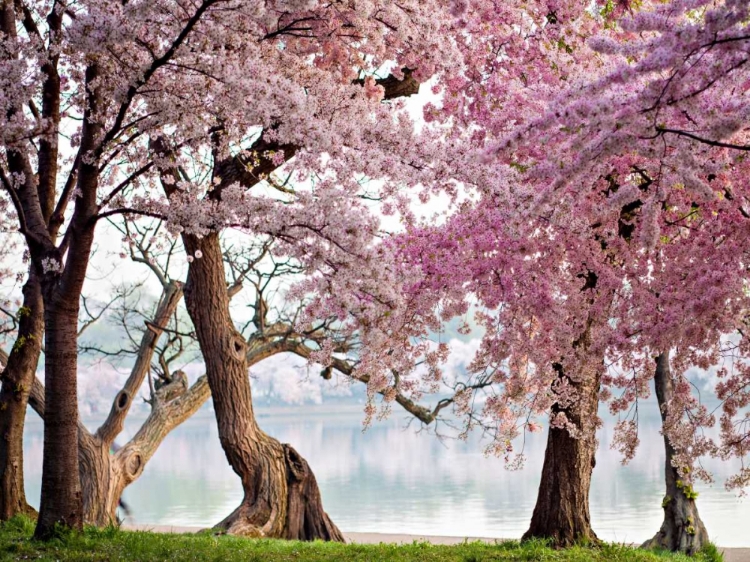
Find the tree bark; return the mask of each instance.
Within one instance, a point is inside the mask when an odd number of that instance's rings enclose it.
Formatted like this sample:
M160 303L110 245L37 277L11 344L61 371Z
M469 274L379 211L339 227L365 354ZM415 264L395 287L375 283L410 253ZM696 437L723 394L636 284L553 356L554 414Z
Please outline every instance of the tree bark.
M643 544L642 548L658 548L682 552L692 555L700 551L709 541L708 533L699 515L692 486L684 482L677 467L672 464L675 452L664 429L667 423L667 408L674 395L674 388L670 370L668 352L663 352L657 357L654 383L661 416L666 457L665 467L666 494L663 500L664 520L660 529L655 536Z
M553 407L553 414L563 412L579 432L575 437L568 430L550 427L538 495L530 526L522 539L539 538L551 539L556 546L565 547L578 543L597 542L597 537L592 528L589 506L589 493L597 445L594 424L589 422L597 416L600 375L598 370L596 375L578 382L569 380L578 392L579 399L567 408ZM560 369L560 378L565 376Z
M99 435L89 433L83 425L79 424L79 462L82 487L84 522L101 528L117 522L116 509L124 489L141 475L147 463L170 432L194 414L206 402L210 393L205 375L198 379L189 389L183 388L183 379L162 387L153 400L150 414L134 437L116 453L112 454L109 445L105 445ZM29 403L40 416L44 416L45 404L45 388L35 377L30 396Z
M201 239L189 234L182 235L189 256L202 251L202 257L190 263L185 292L187 308L194 326L204 360L218 426L220 440L230 465L242 481L244 497L240 506L216 526L223 532L248 536L312 540L317 539L343 541L343 536L324 511L315 478L306 461L292 448L265 434L258 426L254 416L245 341L234 326L230 314L222 255L218 233L213 232Z
M87 524L103 527L117 524L116 510L123 487L118 486L120 478L117 470L118 466L113 462L109 447L98 437L89 433L79 432L78 451L83 508L83 520Z
M79 165L77 180L78 195L75 199L73 215L66 236L70 240L64 266L62 254L58 248L44 258L32 248L32 258L41 277L45 312L45 381L46 403L44 418L44 449L40 508L34 538L45 540L54 536L57 525L81 530L83 522L83 506L78 462L77 347L77 326L81 295L90 257L96 223L100 141L102 126L96 119L100 100L94 85L98 77L98 68L93 64L86 68L85 77L87 93L80 147L81 154L94 154L94 158L83 158Z
M19 327L16 341L2 373L2 386L0 390L0 520L7 520L18 514L35 515L36 511L27 503L25 494L23 468L23 434L27 403L41 351L41 340L43 336L43 306L39 282L32 268L23 290L23 305L19 312Z
M588 294L589 309L584 330L572 344L576 357L574 366L555 363L553 367L557 374L557 382L569 385L575 392L572 403L554 403L551 409L552 416L564 415L570 428L558 428L550 426L547 445L537 500L529 528L523 536L522 540L533 538L551 539L557 547L566 547L578 543L597 543L598 539L592 528L589 506L589 493L597 446L596 431L598 416L599 395L603 365L604 350L594 348L592 333L597 323L591 312L598 299L605 298L611 303L612 295L597 295L598 275L590 269L577 275L585 281L581 290ZM578 376L573 377L566 373L566 369L576 368Z
M45 313L46 321L45 342L46 346L45 381L46 406L44 416L44 447L40 512L37 524L36 538L46 539L53 536L57 524L72 528L82 528L82 505L77 448L78 435L77 384L77 347L78 295L73 295L74 302L61 303L54 307L47 306Z
M170 432L196 412L209 397L209 388L205 377L201 377L189 390L183 386L182 378L162 387L159 394L153 398L151 412L136 435L114 454L110 452L110 445L105 443L96 435L90 435L79 441L82 485L85 523L100 527L116 524L119 501L125 488L141 476L147 463Z
M183 296L183 288L181 283L176 281L169 281L164 284L162 294L151 321L146 323L146 328L141 339L137 355L129 377L122 389L118 393L114 400L108 417L96 432L97 437L109 448L122 430L125 420L136 394L141 387L148 373L158 341L163 331L176 311Z

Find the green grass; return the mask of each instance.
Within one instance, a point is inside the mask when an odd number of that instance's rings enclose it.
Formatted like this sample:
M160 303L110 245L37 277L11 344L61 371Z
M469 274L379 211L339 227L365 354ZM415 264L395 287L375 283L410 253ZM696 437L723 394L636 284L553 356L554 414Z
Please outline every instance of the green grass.
M408 545L347 545L319 542L309 543L274 540L254 540L208 534L184 535L121 531L115 528L103 529L88 528L82 533L60 533L59 537L46 543L31 540L34 524L29 519L18 517L0 526L0 561L18 560L96 562L206 561L227 562L323 562L461 562L530 561L581 562L585 561L618 562L719 562L721 558L717 551L707 552L693 558L666 553L649 552L623 546L609 544L594 548L578 547L556 551L541 542L520 543L513 541L491 544L475 542L452 546L431 545L427 543L415 543Z

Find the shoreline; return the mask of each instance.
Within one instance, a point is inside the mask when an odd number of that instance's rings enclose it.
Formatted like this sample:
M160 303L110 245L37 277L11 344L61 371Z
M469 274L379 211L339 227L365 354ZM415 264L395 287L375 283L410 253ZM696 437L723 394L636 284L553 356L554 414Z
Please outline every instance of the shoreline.
M453 545L468 542L480 541L491 544L497 542L501 542L514 539L504 538L444 536L437 535L360 532L343 532L347 543L362 544L378 544L382 543L395 544L410 544L414 542L426 542L437 545ZM196 533L206 528L200 527L138 524L126 524L121 525L124 530L174 534ZM717 546L724 556L725 562L750 562L750 548L726 548Z

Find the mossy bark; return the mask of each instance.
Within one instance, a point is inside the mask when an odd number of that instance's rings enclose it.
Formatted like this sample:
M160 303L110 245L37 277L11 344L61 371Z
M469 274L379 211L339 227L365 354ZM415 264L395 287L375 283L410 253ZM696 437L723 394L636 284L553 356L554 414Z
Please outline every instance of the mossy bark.
M658 548L692 555L700 551L709 541L708 533L699 515L695 499L697 495L689 484L684 481L679 469L671 464L676 452L663 429L665 452L665 472L666 494L663 500L664 519L660 530L650 539L643 544L642 548ZM663 428L667 422L667 408L674 395L674 388L669 363L668 352L663 352L657 357L654 383L662 421Z

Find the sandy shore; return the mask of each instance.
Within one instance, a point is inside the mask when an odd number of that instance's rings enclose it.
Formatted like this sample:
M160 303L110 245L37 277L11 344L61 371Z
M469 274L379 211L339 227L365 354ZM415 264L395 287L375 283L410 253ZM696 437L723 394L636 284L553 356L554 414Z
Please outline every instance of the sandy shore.
M476 537L464 537L421 535L393 534L381 533L345 533L344 535L348 543L373 544L385 543L406 544L416 541L435 544L448 545L461 543L465 541L479 541L491 543L504 540L498 538ZM198 527L168 526L161 525L131 524L125 523L122 528L132 530L149 531L161 533L193 533L202 529ZM721 548L724 554L725 562L750 562L750 548Z

